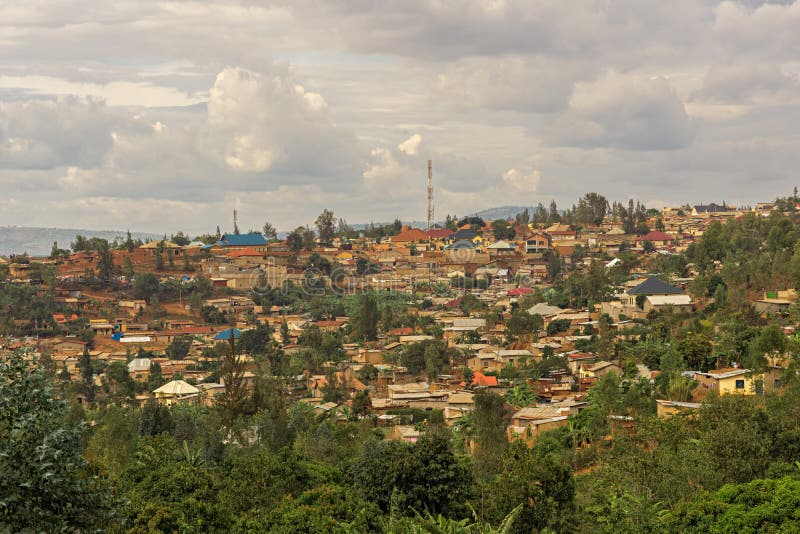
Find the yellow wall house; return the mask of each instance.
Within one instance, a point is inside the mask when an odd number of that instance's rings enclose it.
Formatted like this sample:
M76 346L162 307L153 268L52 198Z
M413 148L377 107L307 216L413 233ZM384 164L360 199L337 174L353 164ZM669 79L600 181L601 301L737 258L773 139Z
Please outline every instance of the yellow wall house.
M747 369L731 368L712 370L706 373L699 372L695 373L694 378L709 389L715 390L721 395L735 394L748 395L754 395L761 392L756 386L761 380L761 375L754 375Z

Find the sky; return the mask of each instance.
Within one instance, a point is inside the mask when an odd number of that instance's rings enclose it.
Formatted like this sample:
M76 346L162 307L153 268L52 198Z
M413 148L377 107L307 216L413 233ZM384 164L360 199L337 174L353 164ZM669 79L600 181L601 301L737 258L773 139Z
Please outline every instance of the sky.
M198 233L232 229L232 210L238 209L241 230L260 229L266 220L282 231L310 223L325 208L351 223L425 219L427 159L433 159L436 215L466 215L489 207L557 202L567 208L586 192L596 191L613 200L639 199L650 207L708 202L750 205L792 193L800 165L800 1L629 0L295 0L279 2L104 0L11 0L0 4L0 225Z

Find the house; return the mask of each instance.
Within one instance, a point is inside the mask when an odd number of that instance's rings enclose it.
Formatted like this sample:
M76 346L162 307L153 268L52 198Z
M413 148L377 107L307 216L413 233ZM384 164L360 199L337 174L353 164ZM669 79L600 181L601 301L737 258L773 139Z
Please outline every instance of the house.
M644 244L648 242L652 243L656 247L668 247L675 239L675 237L664 232L658 231L652 231L636 238L636 245L640 247L644 247Z
M676 294L674 295L650 295L646 296L643 305L643 310L646 314L653 310L657 311L670 306L676 312L691 312L693 308L693 303L691 297L687 294Z
M684 294L684 290L670 285L656 277L648 277L647 279L627 291L625 295L625 300L628 305L637 305L637 298L656 295L673 295Z
M311 394L312 398L319 399L324 398L324 390L329 384L328 376L323 375L313 375L307 378L307 388ZM342 385L352 394L353 392L366 390L366 386L359 380L353 377L346 376L344 372L336 372L332 375L337 385Z
M183 402L190 402L195 403L199 401L200 390L193 386L182 380L173 380L153 391L153 393L159 403L169 406L170 405Z
M549 235L541 232L535 232L529 236L525 241L525 253L536 253L549 249L551 245L551 239Z
M533 444L543 432L566 426L570 409L569 407L547 406L536 406L523 408L515 413L511 419L511 423L508 427L507 432L507 437L509 441L523 440L529 445Z
M472 387L479 388L498 387L498 380L496 376L486 375L479 371L475 371L473 378L471 382Z
M604 361L600 361L593 364L587 365L588 364L583 364L580 369L580 378L599 378L606 374L610 373L621 374L621 368L619 364L612 362Z
M425 382L401 384L394 384L388 385L388 398L393 401L402 400L406 401L425 400L435 397L441 397L446 396L446 392L436 394L431 392L429 384Z
M157 240L141 245L138 250L148 251L150 255L154 256L163 251L168 251L175 256L180 256L183 251L183 247L166 240Z
M759 202L753 209L754 212L764 215L768 215L772 211L776 209L776 206L774 202Z
M490 258L495 258L507 256L512 256L516 254L516 245L503 240L500 240L486 247L486 249L489 254Z
M597 361L597 356L593 353L575 351L567 354L566 357L568 366L572 374L578 374L582 367L589 367Z
M347 320L321 320L314 323L321 331L326 332L335 332L339 330L347 324Z
M444 339L452 339L461 336L470 332L474 332L476 333L484 331L486 327L486 320L482 318L454 318L452 325L444 328Z
M480 237L476 231L469 227L465 227L458 230L452 237L452 241L472 241L475 239Z
M503 366L514 366L529 361L533 358L533 354L527 349L499 349L494 351L498 363Z
M425 232L428 239L432 240L436 240L445 241L450 240L455 233L454 231L448 228L432 228Z
M753 301L754 308L758 313L765 314L783 314L787 312L788 308L792 305L792 301L786 299L766 297L761 299Z
M713 203L706 205L699 205L693 206L692 211L692 215L696 216L701 215L709 215L715 213L724 213L732 210L728 207L727 207L723 201L723 205L719 205L715 203Z
M478 353L467 360L467 367L472 370L478 372L481 370L490 371L497 371L502 367L497 359L497 355L493 352L487 353Z
M198 387L201 391L201 400L202 404L208 407L212 407L216 405L225 392L225 388L223 384L206 382L198 385Z
M138 382L143 382L148 381L151 364L151 358L136 358L127 364L127 370L132 379Z
M250 249L262 253L266 253L268 243L262 234L258 233L251 233L247 234L227 234L222 236L219 241L213 244L201 247L213 254L228 253L235 249Z
M53 347L54 351L59 352L82 352L88 344L86 342L75 339L68 339L54 344Z
M549 305L543 302L536 304L527 310L529 314L534 315L539 315L544 318L555 316L563 312L564 310L556 306Z
M701 387L711 390L716 390L720 395L735 394L750 395L761 394L761 389L756 384L761 382L761 376L753 375L749 369L731 368L725 368L708 371L710 372L697 372L693 373L693 378L699 382Z
M470 392L460 391L451 394L448 398L444 413L446 421L451 423L470 412L474 409L474 394Z
M403 225L400 232L396 235L390 238L391 243L396 244L408 245L409 244L420 243L428 240L428 237L425 232L419 229L413 228Z
M552 241L576 240L577 233L572 226L564 224L555 224L545 229L545 231L550 237Z
M241 336L241 331L236 328L230 328L222 331L215 335L214 338L215 341L230 341L231 338L235 339L239 339Z

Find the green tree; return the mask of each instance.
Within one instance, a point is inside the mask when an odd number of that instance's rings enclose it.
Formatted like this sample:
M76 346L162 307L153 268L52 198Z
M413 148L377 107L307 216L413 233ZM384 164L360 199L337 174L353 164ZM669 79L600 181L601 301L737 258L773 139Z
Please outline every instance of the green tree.
M367 341L373 341L377 339L378 329L378 323L380 317L377 300L374 294L370 293L364 293L360 298L359 307L355 318L354 327L356 336Z
M761 479L743 484L727 485L715 492L703 495L696 499L680 505L662 516L664 531L694 533L719 532L793 532L800 531L800 520L795 512L800 506L800 481L790 477L779 479Z
M126 233L126 238L124 243L124 247L125 249L128 253L132 253L133 252L135 248L135 244L132 238L132 236L129 230Z
M512 338L517 338L525 336L531 337L544 327L544 319L539 315L532 315L524 310L518 309L513 311L511 316L506 323L506 335Z
M139 273L134 279L133 289L136 296L145 300L149 301L153 295L159 294L160 288L160 283L157 277L151 273Z
M188 335L182 335L174 338L170 344L166 347L165 353L168 358L176 360L182 360L188 355L192 345L192 337Z
M105 382L104 386L108 391L111 397L112 401L121 404L134 400L136 392L136 386L128 371L126 364L120 361L110 362L105 371Z
M223 394L218 399L218 406L221 412L222 420L226 427L230 428L237 417L243 413L248 394L244 380L245 364L244 360L238 356L235 345L235 336L231 334L227 353L223 359L221 367L221 377L225 387Z
M506 433L506 423L504 419L504 399L493 392L482 390L476 393L474 397L474 415L476 439L475 464L476 470L481 476L486 477L496 474L500 467L500 459L508 444Z
M363 499L373 502L386 512L393 508L400 514L409 515L422 511L459 518L463 517L466 512L464 504L471 493L471 480L467 466L456 457L452 449L450 432L444 429L431 429L422 436L416 444L412 445L396 441L368 441L354 464L352 471L353 486Z
M90 404L94 402L96 389L94 381L94 373L89 352L88 344L84 349L83 353L79 362L79 366L81 373L82 382L81 383L81 390L85 397L87 403Z
M135 275L134 267L131 260L129 256L125 256L123 262L122 271L122 275L126 277L127 280L133 280Z
M287 322L284 318L281 323L280 331L281 335L281 340L284 345L288 345L290 341L290 336L289 327Z
M317 218L315 222L320 242L325 243L330 243L335 236L336 230L336 219L333 212L331 210L325 209Z
M489 483L482 487L481 507L477 510L480 516L492 522L499 523L522 504L522 509L510 527L509 532L529 532L533 529L540 530L549 527L557 531L570 531L572 507L576 491L571 466L564 465L552 451L552 444L537 444L533 449L518 441L511 445L502 456L499 475Z
M82 456L81 442L83 429L80 423L67 423L67 409L65 403L54 396L43 372L29 367L20 354L13 354L0 361L0 530L18 532L89 531L110 528L115 504L103 478L93 476L91 467Z
M677 351L684 359L691 370L708 370L713 365L712 352L712 345L709 339L705 335L696 333L691 333L677 342Z
M265 222L263 227L262 232L265 238L269 241L277 239L277 232L274 226L269 222Z
M286 240L288 248L293 252L296 253L300 252L303 248L303 227L298 227L300 228L296 229L288 235Z
M505 219L498 219L492 222L492 229L495 240L502 240L513 239L515 235L514 227Z

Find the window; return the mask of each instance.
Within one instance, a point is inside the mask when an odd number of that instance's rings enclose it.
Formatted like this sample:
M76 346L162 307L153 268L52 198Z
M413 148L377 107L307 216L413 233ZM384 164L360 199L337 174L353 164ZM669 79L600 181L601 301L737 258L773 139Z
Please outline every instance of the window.
M735 387L737 390L744 389L745 385L745 381L742 379L737 379L735 382Z

